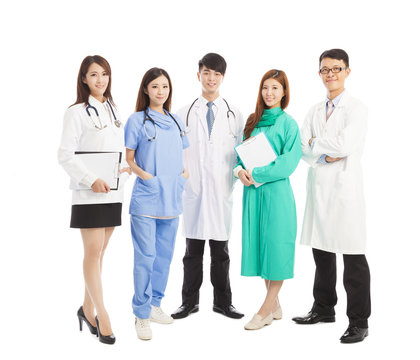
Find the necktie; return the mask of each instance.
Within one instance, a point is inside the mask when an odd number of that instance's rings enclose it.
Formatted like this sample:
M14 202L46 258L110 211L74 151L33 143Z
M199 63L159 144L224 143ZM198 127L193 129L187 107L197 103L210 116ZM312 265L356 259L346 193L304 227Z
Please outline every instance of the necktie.
M208 127L209 139L211 134L211 133L214 122L215 119L213 109L212 111L213 102L208 102L207 105L208 109L206 117Z
M328 101L328 105L326 119L327 121L331 115L333 111L334 110L332 101Z

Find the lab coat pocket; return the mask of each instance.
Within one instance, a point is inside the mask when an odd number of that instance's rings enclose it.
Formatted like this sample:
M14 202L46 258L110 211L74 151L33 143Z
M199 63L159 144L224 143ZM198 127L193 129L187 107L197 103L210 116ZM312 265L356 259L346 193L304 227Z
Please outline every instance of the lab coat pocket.
M346 171L342 171L338 173L337 174L336 183L337 197L343 199L353 199L356 195L356 191L357 183L354 178L353 174L350 173Z

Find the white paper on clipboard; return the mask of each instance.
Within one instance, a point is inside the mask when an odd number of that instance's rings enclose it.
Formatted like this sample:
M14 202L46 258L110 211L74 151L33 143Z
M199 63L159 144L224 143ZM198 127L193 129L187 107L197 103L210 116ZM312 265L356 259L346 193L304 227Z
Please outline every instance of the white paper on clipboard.
M269 164L277 158L277 155L271 145L263 131L261 132L255 136L249 138L239 145L235 147L237 153L244 165L247 170L251 170L256 167L264 166ZM255 187L260 187L263 183L254 183Z
M75 152L75 155L83 162L87 169L93 173L99 178L105 181L109 185L111 190L118 190L120 165L122 156L122 152ZM72 182L71 189L76 190L80 190L91 189L84 184Z

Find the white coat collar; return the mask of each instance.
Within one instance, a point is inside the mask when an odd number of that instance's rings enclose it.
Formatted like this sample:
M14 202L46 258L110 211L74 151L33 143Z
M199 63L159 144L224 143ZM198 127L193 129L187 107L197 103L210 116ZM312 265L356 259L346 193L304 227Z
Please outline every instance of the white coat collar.
M99 108L106 108L107 106L107 101L106 99L103 103L101 102L91 95L89 95L88 101L91 106L98 108L98 112L99 110Z
M352 97L346 89L342 94L342 96L338 104L337 103L337 108L343 107L347 105L349 100ZM317 107L317 110L326 112L326 104L325 99L324 101L320 102Z
M201 94L198 101L197 100L198 106L199 106L203 107L207 109L207 105L208 101L209 100L205 99ZM215 106L219 108L221 104L222 100L223 101L221 96L219 95L220 96L213 101L213 102Z

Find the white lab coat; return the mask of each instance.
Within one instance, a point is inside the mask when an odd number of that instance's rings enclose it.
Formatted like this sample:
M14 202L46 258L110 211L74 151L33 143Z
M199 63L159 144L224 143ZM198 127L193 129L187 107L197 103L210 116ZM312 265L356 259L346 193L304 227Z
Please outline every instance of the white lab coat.
M236 162L236 155L234 147L242 141L244 122L242 116L238 110L229 104L236 117L230 114L231 131L230 129L227 114L228 109L224 100L220 97L214 101L215 120L210 139L208 135L208 127L206 118L207 110L207 101L201 95L190 110L188 125L190 130L188 137L191 146L184 150L183 159L185 168L189 171L190 177L186 183L183 198L183 235L188 238L205 240L209 239L223 241L228 240L231 232L232 212L232 193L235 180L232 170ZM191 104L188 104L177 113L187 126L187 114Z
M307 198L302 231L301 243L322 250L335 253L350 254L364 254L366 245L365 205L364 200L361 160L367 128L367 107L358 100L352 97L345 91L337 106L326 122L326 105L324 101L312 107L307 116L301 130L301 134L303 158L310 166L307 179ZM334 157L344 157L341 161L327 164L317 163L318 158L324 154ZM307 143L312 136L316 138L312 150Z
M114 124L114 119L107 103L101 103L90 95L89 103L97 109L102 125L107 125L107 127L101 130L95 128L94 124L101 126L93 109L90 110L91 118L87 114L85 104L79 104L69 107L64 114L62 137L58 152L58 160L71 179L70 188L75 188L74 184L81 183L90 187L99 176L91 172L75 154L76 151L118 151L123 153L122 167L128 167L125 160L124 137L124 127L122 123L119 128ZM127 172L120 175L119 189L115 191L113 190L108 193L95 193L91 189L83 190L73 190L72 197L72 204L88 204L111 203L123 202L123 185L128 176ZM116 107L113 107L117 119L121 121Z

